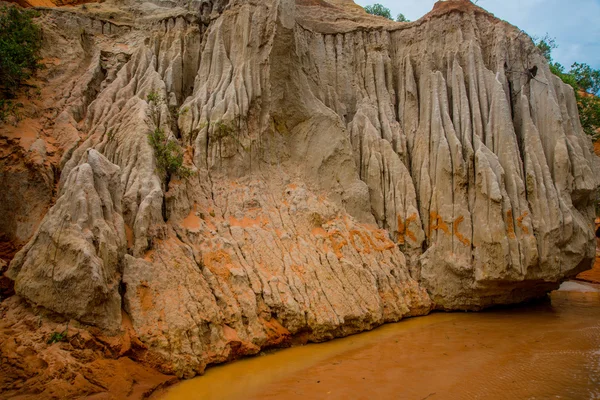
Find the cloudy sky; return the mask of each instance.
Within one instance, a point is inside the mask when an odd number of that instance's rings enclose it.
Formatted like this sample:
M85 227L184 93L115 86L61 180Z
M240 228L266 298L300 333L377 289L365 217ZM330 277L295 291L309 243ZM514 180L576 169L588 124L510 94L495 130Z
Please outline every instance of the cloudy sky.
M524 30L531 35L543 37L546 33L555 38L559 48L554 51L554 59L569 68L575 62L586 63L600 70L600 0L480 0L478 4L497 16ZM354 0L358 4L364 6L376 3L382 4L391 10L394 17L399 13L403 13L410 21L418 19L431 10L436 0Z

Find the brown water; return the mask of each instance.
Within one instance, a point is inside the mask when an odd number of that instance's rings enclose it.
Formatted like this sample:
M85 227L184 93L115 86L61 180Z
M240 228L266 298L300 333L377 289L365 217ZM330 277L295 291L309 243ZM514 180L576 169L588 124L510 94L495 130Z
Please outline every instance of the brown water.
M209 369L206 375L177 385L163 395L163 399L378 399L576 399L600 399L600 285L570 282L551 295L551 301L526 306L475 313L435 314L385 326L374 331L326 343L294 348Z

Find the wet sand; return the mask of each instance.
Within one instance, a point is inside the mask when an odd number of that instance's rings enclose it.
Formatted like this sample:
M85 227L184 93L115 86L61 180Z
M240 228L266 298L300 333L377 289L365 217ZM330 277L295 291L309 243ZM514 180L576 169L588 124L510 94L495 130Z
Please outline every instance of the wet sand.
M330 342L289 349L209 369L206 375L177 385L159 397L163 399L465 399L600 399L600 285L581 282L568 282L547 301L525 306L492 310L480 313L438 313L385 326L374 331Z

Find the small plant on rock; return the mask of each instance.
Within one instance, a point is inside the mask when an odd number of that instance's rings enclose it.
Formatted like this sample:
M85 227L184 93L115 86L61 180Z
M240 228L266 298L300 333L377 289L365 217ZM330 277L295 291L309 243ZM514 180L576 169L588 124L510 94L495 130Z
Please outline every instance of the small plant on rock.
M157 166L160 172L168 183L174 174L182 178L186 178L192 176L192 171L188 168L184 166L184 153L178 142L174 139L170 138L160 126L160 107L164 102L163 98L154 90L147 94L147 101L151 107L151 115L156 128L148 134L148 139L149 143L152 147L157 161Z
M183 178L191 177L192 171L183 165L184 159L184 152L176 141L167 137L163 129L159 128L155 128L149 135L149 142L154 150L158 168L167 177L168 181L173 174Z
M220 141L223 139L228 137L235 138L236 127L231 123L227 123L222 121L218 121L213 123L213 136L215 140Z
M53 332L49 339L48 338L47 344L51 345L52 344L62 342L66 342L68 338L67 334L67 330L62 332Z

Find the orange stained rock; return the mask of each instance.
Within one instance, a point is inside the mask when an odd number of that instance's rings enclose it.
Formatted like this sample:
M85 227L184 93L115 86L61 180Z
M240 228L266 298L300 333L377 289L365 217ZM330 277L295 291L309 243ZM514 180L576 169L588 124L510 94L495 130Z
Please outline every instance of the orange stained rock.
M530 213L526 212L518 218L517 219L517 226L522 230L524 234L529 234L529 232L528 228L523 225L523 221L529 214Z
M129 248L133 247L134 243L134 236L133 232L131 228L128 224L125 224L125 230L128 247Z
M225 324L224 326L223 324L223 333L226 340L226 341L230 342L235 341L239 341L241 340L236 330Z
M459 227L462 222L464 222L464 216L460 216L454 221L453 226L453 232L455 236L462 244L466 246L470 246L470 241L462 235L459 231Z
M327 233L324 229L320 227L313 228L311 232L313 236L327 237Z
M514 227L514 222L512 210L508 210L506 214L507 216L507 234L509 238L514 239L516 238Z
M508 210L506 214L507 216L507 234L509 238L514 239L516 238L514 227L515 220L513 215L512 210ZM516 219L516 223L517 225L525 235L529 235L529 229L523 225L523 220L530 214L526 210L521 216Z
M191 211L190 212L187 217L183 220L182 225L184 227L188 229L193 231L197 231L200 229L201 225L201 220L196 214L197 208L197 204L194 204Z
M154 258L155 250L149 250L144 254L143 259L150 262L154 260Z
M448 226L444 221L442 217L436 212L431 212L430 215L430 232L441 230L442 231L446 234L450 234L450 231Z
M331 242L334 252L338 258L338 259L342 259L343 255L341 251L348 243L347 241L339 230L335 230L328 234L329 239ZM338 237L342 239L340 240L336 239L336 237Z
M203 263L212 273L225 279L229 278L231 274L230 269L233 263L229 254L222 250L219 250L214 252L208 252L204 253L203 258Z
M155 305L152 293L152 289L149 286L147 282L143 282L136 288L136 293L138 297L140 302L140 306L143 311L149 311L155 308Z
M417 239L414 233L408 229L409 225L412 223L416 224L417 220L417 215L418 214L414 213L407 218L403 223L402 218L399 214L398 217L398 244L405 244L405 237L407 237L414 242L417 242Z
M306 274L306 268L302 265L297 265L295 264L291 266L291 269L298 275L302 276Z
M267 337L267 347L282 347L287 345L291 340L292 335L286 328L281 325L277 319L272 318L268 321L260 317L260 321L264 327Z
M245 216L240 220L237 219L230 215L229 220L230 226L241 227L246 228L256 226L266 226L269 222L268 218L264 216L260 216L254 219Z
M352 245L357 252L361 252L369 254L371 251L369 243L369 240L365 238L365 235L361 232L357 230L351 230L349 234L350 241ZM355 240L355 237L361 238L360 239L362 243L362 248L360 248L357 244Z
M370 236L367 236L370 242L373 249L380 252L392 249L396 247L396 246L388 237L386 232L381 230L372 231ZM374 242L373 238L377 240L377 243Z

